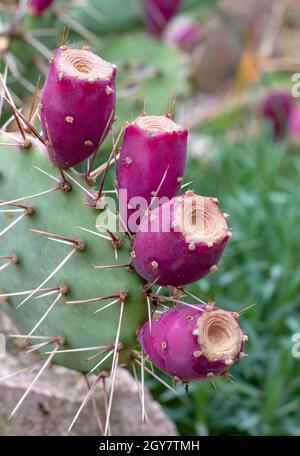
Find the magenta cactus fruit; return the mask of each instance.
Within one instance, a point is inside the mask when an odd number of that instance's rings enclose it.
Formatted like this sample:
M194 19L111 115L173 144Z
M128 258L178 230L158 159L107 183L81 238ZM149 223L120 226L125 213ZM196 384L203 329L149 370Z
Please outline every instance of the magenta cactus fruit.
M300 107L298 106L297 106L293 108L289 119L289 136L292 138L299 138L300 134Z
M132 256L134 268L144 278L150 282L154 282L160 285L181 286L188 284L200 279L211 272L215 272L221 256L231 234L226 221L226 214L222 213L215 198L198 196L191 192L187 192L184 196L176 197L153 210L144 218L134 239Z
M162 314L153 318L150 326L149 322L144 323L138 333L138 339L144 351L154 365L171 376L186 382L193 380L211 379L215 376L224 375L237 360L245 356L243 352L244 343L247 338L243 333L238 323L236 313L225 311L210 305L201 305L192 307L180 306L166 311Z
M53 2L53 0L30 0L29 3L30 10L33 15L40 15L44 13L51 5Z
M116 97L115 92L116 67L100 58L85 48L81 50L67 48L66 46L61 46L51 64L43 90L41 102L41 117L43 133L47 141L47 147L51 160L63 168L68 168L81 162L94 153L103 141L108 133L114 117Z
M164 40L178 47L183 50L188 51L192 50L203 38L203 30L201 26L198 22L187 16L178 16L173 19L168 25L164 33Z
M287 131L289 119L293 106L293 99L290 94L285 91L281 90L271 92L263 99L261 109L263 117L270 121L273 131L274 137L279 137L285 134Z
M178 11L181 5L182 1L180 0L144 0L144 19L146 28L148 32L156 36L160 36L167 24L171 19Z
M164 197L171 198L176 195L182 183L186 164L187 142L188 131L165 116L151 116L145 115L139 117L126 127L123 144L121 150L117 173L121 216L131 232L136 232L138 228L138 223L149 206L153 197ZM139 218L137 210L138 205L141 205L141 213Z

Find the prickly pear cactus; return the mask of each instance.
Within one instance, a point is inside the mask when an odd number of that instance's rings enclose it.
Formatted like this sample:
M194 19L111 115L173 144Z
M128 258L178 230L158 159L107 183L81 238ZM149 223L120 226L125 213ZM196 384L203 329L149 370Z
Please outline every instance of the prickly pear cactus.
M231 234L217 199L196 195L191 191L178 196L184 177L188 130L174 122L170 111L165 115L149 115L143 110L135 120L128 118L116 139L112 133L112 148L108 161L102 160L101 147L115 118L115 102L119 95L114 83L116 66L105 61L86 48L72 49L64 42L53 59L44 86L40 108L41 125L37 125L37 112L33 109L28 119L15 105L5 79L1 76L1 97L11 111L18 129L14 132L4 130L1 135L0 168L0 305L21 332L20 336L33 345L31 350L42 352L46 359L35 379L12 413L16 412L34 384L52 361L83 373L96 374L96 379L70 427L74 425L79 413L92 395L99 380L110 374L112 379L104 434L108 433L117 366L121 364L130 368L141 367L143 384L145 370L171 388L152 371L152 363L172 378L174 383L225 376L229 368L242 357L246 338L239 326L237 313L217 309L189 293L185 286L215 271ZM134 230L122 217L124 210L131 211L131 197L142 197L147 205ZM116 179L108 185L109 170L115 163L117 170ZM116 199L124 191L128 192L129 200L125 199L125 207ZM113 229L105 222L112 217L119 224ZM164 198L154 209L153 198ZM81 164L81 172L70 166ZM193 299L192 303L186 301L186 294ZM163 224L158 218L163 213Z

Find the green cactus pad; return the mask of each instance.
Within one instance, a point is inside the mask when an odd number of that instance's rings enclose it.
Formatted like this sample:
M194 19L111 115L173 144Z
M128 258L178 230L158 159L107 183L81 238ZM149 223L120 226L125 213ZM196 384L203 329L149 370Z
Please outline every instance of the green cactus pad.
M114 298L99 302L80 304L66 304L65 301L81 300L118 294L122 290L128 291L128 298L125 302L120 337L123 348L120 353L120 363L129 361L131 351L136 345L136 330L147 318L147 307L143 290L144 282L134 271L124 268L95 270L94 265L128 264L130 260L130 247L128 240L124 239L124 245L118 251L117 260L111 241L79 229L79 226L96 232L96 219L99 212L87 205L85 195L79 187L73 183L73 191L65 192L60 190L18 203L31 206L36 210L32 216L27 215L7 232L0 236L0 255L17 255L19 260L18 264L11 264L0 272L0 294L4 294L36 289L72 250L73 246L49 240L47 236L30 231L32 229L45 231L72 239L79 238L85 241L87 247L82 251L77 251L62 268L43 288L52 288L64 284L70 288L69 293L61 298L34 334L41 336L62 336L66 343L60 348L66 350L114 344L119 320L121 306L119 302L95 315L94 311L111 302ZM0 200L7 201L35 194L54 187L56 182L40 171L35 166L59 178L59 171L49 163L48 157L40 147L33 147L29 150L23 151L8 147L2 147L0 154ZM6 302L0 302L0 306L15 324L22 334L28 334L47 310L58 293L37 300L38 292L18 309L15 308L26 296L9 297ZM90 371L102 357L89 361L85 359L98 351L88 351L62 354L54 356L54 362L82 372ZM0 233L21 213L0 212ZM109 370L111 366L112 356L101 366L101 370ZM1 209L13 209L16 207L5 205ZM79 181L80 177L73 173L72 177ZM0 266L5 262L2 258ZM38 343L32 339L31 343Z

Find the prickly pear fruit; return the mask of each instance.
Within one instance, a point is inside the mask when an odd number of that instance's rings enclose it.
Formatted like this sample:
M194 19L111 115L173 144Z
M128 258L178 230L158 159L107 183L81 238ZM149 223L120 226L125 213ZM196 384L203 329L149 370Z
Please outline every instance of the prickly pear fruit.
M293 99L290 94L285 91L281 90L271 92L263 99L261 109L263 117L270 121L273 131L274 137L279 137L285 134L287 131L288 124L293 105Z
M183 179L186 164L187 142L188 131L165 116L149 116L145 115L139 117L132 123L127 126L121 151L117 171L120 207L120 211L123 221L127 222L130 232L136 232L138 228L138 223L149 206L153 197L164 197L171 198L177 194ZM140 211L137 211L137 205L140 205Z
M144 0L144 19L145 25L149 33L154 34L152 35L160 36L167 24L171 19L178 11L181 5L182 1L180 0Z
M64 168L68 168L81 162L93 154L104 140L108 133L114 117L115 107L115 87L116 67L102 59L85 48L81 50L68 48L65 46L61 46L51 64L44 87L41 102L41 117L43 133L48 143L48 152L52 161Z
M191 283L216 270L216 266L220 259L231 233L227 225L225 216L219 208L218 204L214 198L199 196L189 192L182 196L176 197L153 210L144 218L134 239L132 256L134 266L137 272L148 281L162 285L181 286Z
M174 45L185 51L190 51L200 42L203 37L203 30L201 26L198 22L187 16L181 15L175 17L167 26L164 33L164 37L165 41Z
M33 15L40 15L44 13L51 5L53 2L53 0L30 0L29 4L30 10Z
M140 329L138 335L139 342L151 361L159 368L170 375L183 381L207 379L218 375L222 375L240 358L244 356L243 350L244 342L248 337L243 334L234 313L210 306L200 305L194 307L180 306L170 309L151 320L151 329L148 320Z

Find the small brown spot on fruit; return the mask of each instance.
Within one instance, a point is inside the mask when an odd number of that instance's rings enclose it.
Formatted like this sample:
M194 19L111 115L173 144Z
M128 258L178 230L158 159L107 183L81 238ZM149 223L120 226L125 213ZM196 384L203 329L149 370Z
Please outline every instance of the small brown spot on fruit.
M151 267L153 270L157 270L159 266L157 261L152 261L151 263Z
M84 144L85 144L86 147L92 147L94 145L92 141L90 140L86 140Z

